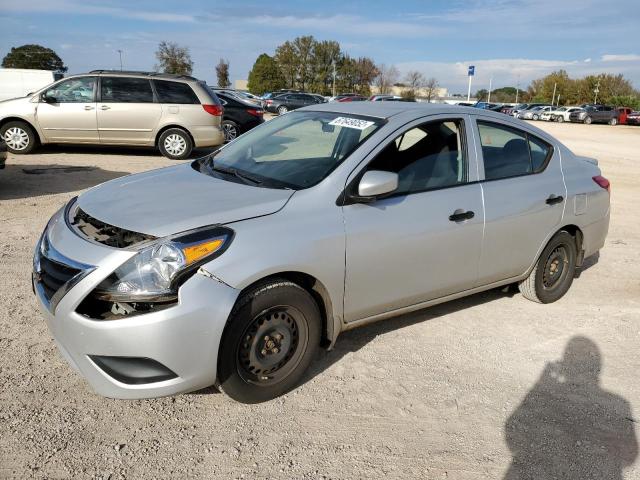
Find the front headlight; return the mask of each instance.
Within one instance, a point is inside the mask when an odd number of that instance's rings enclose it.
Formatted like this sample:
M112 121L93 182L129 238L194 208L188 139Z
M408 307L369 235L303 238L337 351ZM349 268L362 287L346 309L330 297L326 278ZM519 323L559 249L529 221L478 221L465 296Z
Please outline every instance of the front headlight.
M229 245L233 236L233 231L223 227L217 227L210 229L201 229L177 236L161 239L141 250L134 256L115 270L112 274L97 287L95 293L98 298L103 300L127 302L140 302L169 301L177 298L177 289L181 281L203 263L221 254Z

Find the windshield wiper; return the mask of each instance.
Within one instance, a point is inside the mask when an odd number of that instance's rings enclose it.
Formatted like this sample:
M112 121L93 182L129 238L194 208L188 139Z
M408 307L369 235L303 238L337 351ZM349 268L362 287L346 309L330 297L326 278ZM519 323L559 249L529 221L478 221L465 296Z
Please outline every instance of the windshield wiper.
M223 167L219 165L215 164L215 162L211 161L211 169L218 172L234 176L242 181L246 184L261 185L263 181L252 176L245 173L241 173L236 169L227 167Z

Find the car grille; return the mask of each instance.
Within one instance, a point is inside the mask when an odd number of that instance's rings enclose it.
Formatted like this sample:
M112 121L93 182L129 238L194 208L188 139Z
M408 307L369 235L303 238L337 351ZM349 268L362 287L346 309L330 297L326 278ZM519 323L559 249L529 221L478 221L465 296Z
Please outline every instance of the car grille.
M47 238L47 233L45 232L36 250L34 258L33 281L34 290L36 291L47 308L53 313L58 303L70 289L86 276L93 271L95 267L77 262L66 257L61 254L51 246Z
M127 248L148 241L155 240L157 237L128 230L111 225L94 218L78 207L70 215L70 224L79 235L92 241L115 248Z

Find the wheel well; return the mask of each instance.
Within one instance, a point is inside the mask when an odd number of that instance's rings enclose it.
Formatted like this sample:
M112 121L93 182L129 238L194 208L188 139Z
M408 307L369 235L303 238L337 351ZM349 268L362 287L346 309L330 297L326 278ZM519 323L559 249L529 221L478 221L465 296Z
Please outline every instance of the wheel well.
M557 233L560 231L566 231L574 237L576 243L577 257L577 267L581 266L584 258L583 245L583 238L584 238L582 230L578 226L571 224L566 225L559 229Z
M304 289L313 297L317 304L321 314L322 322L322 333L321 346L326 347L330 346L334 338L339 332L334 332L332 306L330 297L326 288L321 282L311 275L302 272L290 271L286 271L273 274L262 278L254 282L243 289L242 293L246 292L257 284L265 282L275 278L284 279L296 284Z
M180 125L169 125L162 127L158 132L155 139L155 146L158 147L159 145L159 141L160 137L163 133L169 129L176 128L185 131L189 136L192 142L193 148L195 148L195 141L192 134L191 133L188 129Z
M39 134L37 129L35 127L31 122L19 117L8 117L1 120L0 121L0 129L6 124L13 121L25 123L25 124L29 125L34 133L38 142L42 144L42 141Z

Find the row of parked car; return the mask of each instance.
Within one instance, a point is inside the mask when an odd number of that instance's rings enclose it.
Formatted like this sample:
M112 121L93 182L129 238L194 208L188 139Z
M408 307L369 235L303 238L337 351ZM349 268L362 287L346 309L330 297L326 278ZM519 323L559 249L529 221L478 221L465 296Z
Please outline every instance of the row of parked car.
M599 104L585 104L578 106L566 106L560 107L547 104L532 103L530 104L522 104L515 106L496 106L496 110L523 120L567 122L590 124L595 123L605 123L611 125L625 124L634 125L640 125L640 112L627 107L616 107Z

